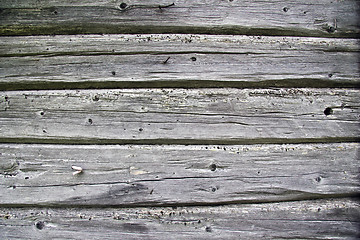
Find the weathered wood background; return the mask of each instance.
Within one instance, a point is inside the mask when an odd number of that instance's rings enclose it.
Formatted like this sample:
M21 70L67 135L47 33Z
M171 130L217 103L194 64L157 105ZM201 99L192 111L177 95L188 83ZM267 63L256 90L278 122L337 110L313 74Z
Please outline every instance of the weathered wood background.
M359 4L357 0L263 1L211 0L177 1L114 1L70 1L0 0L0 239L302 239L356 239L360 237L359 170L360 110L359 33ZM75 175L72 166L82 167L83 171Z

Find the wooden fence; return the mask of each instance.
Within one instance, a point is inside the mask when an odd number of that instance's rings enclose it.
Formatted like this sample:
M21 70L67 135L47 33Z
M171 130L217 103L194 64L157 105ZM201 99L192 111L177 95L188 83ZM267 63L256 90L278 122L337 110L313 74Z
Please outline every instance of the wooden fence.
M112 0L89 1L55 0L0 0L0 239L302 239L355 239L359 236L359 142L360 138L359 3L355 0L264 1L256 0L195 0L191 1L137 0L120 1Z

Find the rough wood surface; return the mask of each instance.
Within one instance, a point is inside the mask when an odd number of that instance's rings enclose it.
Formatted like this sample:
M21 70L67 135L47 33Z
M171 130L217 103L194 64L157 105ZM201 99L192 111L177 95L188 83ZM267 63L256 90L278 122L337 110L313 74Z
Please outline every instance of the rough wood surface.
M260 0L202 0L186 1L98 0L48 0L0 0L0 134L0 239L280 239L356 239L360 237L359 222L359 163L360 130L359 79L359 0L266 1Z
M359 35L359 29L357 11L358 7L356 0L339 1L333 0L302 1L298 0L286 1L265 1L259 0L233 1L215 0L173 1L155 0L149 1L133 0L125 1L121 6L121 1L30 1L22 1L2 0L0 15L0 35L66 34L95 33L192 33L268 35L346 37L355 37Z
M51 36L23 37L0 37L0 90L88 88L161 87L233 87L242 88L249 87L254 88L275 87L359 87L360 77L358 63L360 47L359 40L351 39L304 38L284 37L214 36L204 35L123 35L91 36Z
M94 145L32 145L0 144L1 160L0 206L118 206L197 205L235 203L278 202L288 200L302 200L306 199L351 196L359 194L358 176L359 172L357 154L360 144L354 143L333 144L247 145L238 146L230 145L171 146L107 145L102 146ZM81 167L84 171L77 173L71 166Z
M292 239L359 239L359 203L351 199L331 199L333 200L290 202L267 204L255 204L233 205L214 207L188 207L166 208L132 208L128 209L110 208L79 209L75 208L56 209L50 208L35 209L31 208L20 209L16 208L0 208L0 236L4 239L147 239Z
M115 90L19 91L1 92L0 111L0 137L2 142L53 143L135 143L158 144L206 144L215 142L217 144L324 142L358 141L359 132L359 90L331 89L171 89L124 89Z

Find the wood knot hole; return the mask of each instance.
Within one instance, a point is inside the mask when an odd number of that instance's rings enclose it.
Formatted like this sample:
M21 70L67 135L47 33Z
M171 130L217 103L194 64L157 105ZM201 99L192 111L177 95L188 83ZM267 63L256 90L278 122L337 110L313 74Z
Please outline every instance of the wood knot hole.
M123 2L124 3L122 3L119 5L120 9L124 9L127 8L128 5L127 4Z
M324 114L327 116L332 114L333 112L332 108L328 107L324 110Z
M336 28L332 26L328 26L326 30L327 30L328 33L334 33L336 29Z
M209 167L211 171L215 171L217 168L216 164L211 164Z
M44 222L40 221L38 221L35 225L37 229L42 230L45 226Z

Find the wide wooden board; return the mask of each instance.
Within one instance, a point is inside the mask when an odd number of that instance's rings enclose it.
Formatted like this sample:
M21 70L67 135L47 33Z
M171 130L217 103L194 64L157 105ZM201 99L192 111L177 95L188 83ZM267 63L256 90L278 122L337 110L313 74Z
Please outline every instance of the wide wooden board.
M251 204L210 207L143 208L93 208L89 209L77 208L0 208L0 237L6 239L124 239L253 239L359 239L359 203L352 199L330 199L324 200L276 203L270 204Z
M29 143L60 143L95 144L100 143L121 144L130 143L153 144L230 144L275 143L330 142L359 141L359 91L342 89L124 89L120 90L19 91L1 92L0 103L0 138L2 142Z
M4 90L84 88L127 88L150 87L183 87L187 88L202 87L235 87L239 88L294 87L359 87L360 78L358 64L360 45L358 39L336 39L293 37L276 37L177 35L146 35L70 36L5 37L0 38L0 89Z
M357 10L357 0L338 1L332 0L302 1L298 0L286 1L275 1L249 0L243 1L205 0L183 1L179 0L169 1L143 1L139 0L117 1L40 1L22 1L2 0L0 15L0 35L32 35L98 33L182 33L267 35L333 37L357 37L359 33Z
M146 145L42 145L0 144L0 169L0 206L122 206L150 206L209 205L231 203L245 203L278 202L290 200L352 196L359 195L358 174L358 155L359 143L341 143L336 144L237 145L204 145L194 146L172 145L168 146ZM72 166L80 167L84 170L78 174Z

